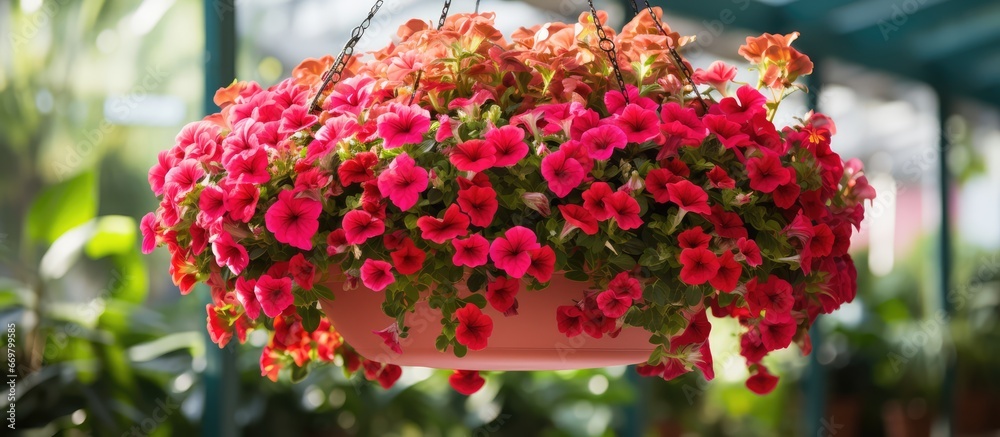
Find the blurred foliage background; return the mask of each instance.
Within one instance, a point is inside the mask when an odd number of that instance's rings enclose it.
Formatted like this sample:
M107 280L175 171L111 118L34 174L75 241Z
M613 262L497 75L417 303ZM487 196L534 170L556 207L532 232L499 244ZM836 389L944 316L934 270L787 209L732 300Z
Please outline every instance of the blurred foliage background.
M869 435L912 436L938 434L947 428L941 419L949 412L957 435L988 435L1000 429L1000 225L1000 156L1000 124L995 109L968 104L947 122L955 203L954 273L946 300L955 312L944 318L938 282L939 250L935 233L935 156L866 139L917 130L936 120L934 100L925 87L831 60L822 85L813 87L823 110L833 115L846 139L835 138L834 149L864 159L880 195L856 242L860 284L858 300L819 322L814 357L805 359L794 349L771 358L783 379L774 394L760 398L742 387L747 373L738 355L735 327L718 322L712 332L718 378L709 384L693 373L672 382L639 378L626 367L575 371L489 374L486 388L468 399L450 390L445 372L408 368L399 384L387 391L345 376L336 368L320 369L298 384L260 378L257 358L266 338L253 334L247 344L220 351L235 356L235 368L219 369L214 345L205 338L204 289L182 300L168 277L165 250L141 257L138 247L137 219L156 207L144 174L184 123L201 117L202 77L206 60L202 2L191 0L0 0L0 305L0 324L17 324L17 429L28 435L174 435L205 433L206 413L218 399L210 384L220 371L237 373L236 410L223 420L239 435L512 435L720 435ZM270 85L289 73L297 59L336 51L368 5L349 6L341 15L323 14L318 1L239 1L238 77ZM543 2L483 2L511 32L516 26L556 19L573 19L578 11L548 11ZM386 43L399 21L415 16L434 18L438 5L400 0L365 38L369 48ZM941 401L948 357L956 357L954 397ZM721 51L691 58L697 66L716 56L734 57L737 43L712 46ZM916 158L920 172L900 176L899 169ZM700 24L682 20L670 21L681 33ZM601 5L621 15L619 3ZM317 14L337 23L325 26ZM818 421L808 408L820 408Z

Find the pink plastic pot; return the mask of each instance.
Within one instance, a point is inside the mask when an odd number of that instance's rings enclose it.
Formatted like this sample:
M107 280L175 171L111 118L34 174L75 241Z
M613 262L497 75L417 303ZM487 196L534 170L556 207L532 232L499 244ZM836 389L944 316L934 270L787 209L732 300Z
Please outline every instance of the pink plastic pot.
M583 334L570 339L558 331L555 314L557 306L573 304L574 299L580 299L587 284L570 280L557 273L547 289L535 291L523 290L517 295L519 315L507 317L488 306L483 311L494 320L494 329L486 350L471 351L463 358L455 357L452 351L441 353L435 347L435 341L441 330L440 313L423 302L417 303L415 313L407 315L406 322L410 328L409 337L401 340L402 354L393 353L373 331L382 330L395 321L380 310L385 295L362 287L354 290L343 290L340 282L328 283L337 300L320 302L324 312L347 342L366 358L395 365L470 370L557 370L591 368L645 362L654 348L648 341L650 334L640 328L624 327L618 337L595 339ZM459 292L469 293L460 286Z

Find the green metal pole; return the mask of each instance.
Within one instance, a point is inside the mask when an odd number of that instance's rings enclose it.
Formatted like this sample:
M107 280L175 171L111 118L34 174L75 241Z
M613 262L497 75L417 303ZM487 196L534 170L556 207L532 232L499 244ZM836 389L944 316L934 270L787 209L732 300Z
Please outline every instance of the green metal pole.
M946 126L951 104L948 91L942 87L935 87L938 100L939 133L939 155L938 159L940 224L938 245L939 267L939 288L941 309L944 313L944 332L950 332L950 324L953 308L948 296L951 285L952 261L952 244L950 207L950 186L951 178L948 159L949 144ZM944 424L947 435L954 435L954 410L956 367L956 357L954 351L950 346L950 336L945 336L945 367L941 390L941 420Z
M827 392L827 379L826 370L822 364L818 361L817 352L823 344L824 331L818 323L814 323L810 330L810 336L813 352L809 357L809 363L804 384L805 410L805 422L803 427L809 436L823 435L824 429ZM812 75L805 77L809 92L806 96L809 109L819 111L819 95L822 85L822 68L821 59L816 59L814 65L814 71Z
M202 435L228 437L237 435L237 427L234 420L238 397L239 377L236 362L237 350L233 341L224 349L218 348L205 333L207 366L204 372L205 402L202 418ZM202 112L206 114L219 112L213 100L216 90L229 84L236 75L235 69L236 39L235 14L235 0L204 0L205 61L204 72L204 90ZM210 292L202 286L200 293L210 302Z

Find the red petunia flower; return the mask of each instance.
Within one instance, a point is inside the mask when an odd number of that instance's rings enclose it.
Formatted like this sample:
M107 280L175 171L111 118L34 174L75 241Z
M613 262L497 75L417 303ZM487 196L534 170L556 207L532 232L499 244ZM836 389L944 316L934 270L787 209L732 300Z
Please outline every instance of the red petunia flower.
M294 297L291 290L292 286L292 280L286 277L276 278L266 274L260 277L254 285L254 294L264 313L267 317L273 318L279 315L286 309L294 303Z
M486 141L495 149L495 159L494 166L499 167L509 167L516 164L528 154L529 150L528 146L524 141L524 131L516 126L509 125L487 131L485 135Z
M374 330L371 332L382 339L384 343L390 350L396 354L402 354L402 349L400 343L400 339L399 335L400 331L398 325L394 322L384 329L376 331Z
M711 207L711 215L707 218L713 225L715 229L715 233L720 237L736 239L748 237L748 233L738 213L725 211L721 205L716 204Z
M678 234L678 246L683 249L694 248L708 248L711 240L711 236L705 233L701 227L694 227Z
M624 315L632 305L632 299L628 296L620 296L614 291L609 289L602 292L597 296L597 301L598 307L602 312L605 317L616 319Z
M490 248L490 256L496 267L503 270L510 276L517 278L521 278L531 266L531 252L540 247L534 232L527 228L520 226L515 226L505 232L504 236L494 240Z
M737 148L748 146L753 144L748 135L742 132L740 124L732 121L724 115L712 114L708 114L702 119L709 132L715 136L726 149L736 149L737 156L742 159L742 152Z
M741 254L749 266L754 267L760 266L763 262L759 248L755 241L742 237L737 242L737 246Z
M598 222L590 212L585 208L578 205L567 204L558 206L559 211L566 222L560 236L564 238L567 235L574 229L579 229L588 235L595 235L598 231Z
M757 370L753 375L749 377L746 383L747 388L759 395L764 395L773 391L777 384L779 378L769 373L764 365L757 364Z
M783 349L789 346L795 334L797 328L795 320L789 313L777 311L767 311L766 315L759 325L762 342L765 348L771 351Z
M605 202L605 206L608 212L615 220L618 226L623 230L628 230L635 229L641 226L643 222L639 214L641 210L636 200L626 192L618 191L611 195Z
M461 394L468 396L473 394L480 390L485 383L485 379L480 375L478 371L472 370L455 370L453 374L449 376L449 383L454 390Z
M727 84L735 78L737 71L735 67L729 65L722 61L714 61L707 70L697 69L692 75L691 79L696 84L708 84L719 91L723 96L727 95Z
M439 244L443 244L447 241L467 234L470 222L469 217L462 213L458 205L452 204L444 212L443 218L439 219L431 216L422 216L417 221L417 225L422 231L422 238L432 241Z
M567 195L582 182L585 176L585 172L580 162L572 158L564 151L557 151L544 157L541 164L541 173L551 191L561 198Z
M389 263L380 260L366 259L360 270L361 279L363 284L368 288L374 291L382 291L389 285L395 282L395 278L391 271L392 267Z
M683 210L700 214L706 216L710 215L711 211L708 204L708 196L704 189L694 184L687 180L682 180L667 185L667 189L670 201L676 204Z
M831 254L836 239L834 234L830 227L826 224L822 223L813 227L813 236L810 241L809 250L814 257L824 257Z
M413 274L417 272L421 269L426 258L425 252L415 246L411 240L406 239L397 250L390 253L395 268L400 274L407 275Z
M700 285L706 282L712 278L717 274L719 267L718 257L708 249L702 248L682 249L679 259L682 266L680 277L683 282L689 285Z
M271 231L279 242L285 243L302 250L311 250L313 245L311 240L318 229L318 218L323 209L320 202L306 198L295 198L293 192L285 190L278 195L278 201L269 208L265 215L266 228Z
M506 312L514 305L516 297L520 288L520 284L519 280L509 278L500 276L487 285L486 299L493 308L502 313Z
M724 189L734 189L736 186L735 182L721 166L714 166L707 174L710 184L713 188Z
M677 147L684 146L693 147L699 147L706 136L708 132L705 126L698 116L694 108L686 107L681 107L677 102L670 102L663 105L661 112L663 123L660 127L660 129L666 137L668 146Z
M779 186L788 182L790 177L787 169L783 167L777 154L768 152L764 152L763 156L750 158L747 162L746 166L751 188L766 193L771 193Z
M385 226L383 221L373 216L365 210L353 210L345 214L342 225L346 242L351 245L357 245L362 244L370 238L383 234L385 230Z
M737 287L742 271L742 267L740 263L734 260L733 252L726 250L719 259L719 268L717 274L712 278L709 281L713 288L723 292L731 292Z
M575 306L568 306L564 305L557 308L557 327L560 333L564 334L570 338L577 336L583 332L583 314L579 307Z
M343 162L338 168L337 172L342 186L346 187L356 183L362 183L370 180L374 178L374 171L373 169L378 162L378 158L376 154L371 152L360 152L352 158Z
M722 99L716 107L732 121L741 124L745 123L758 114L764 113L767 100L755 87L748 85L743 85L736 91L736 97L727 97Z
M621 272L614 277L609 283L608 288L613 291L619 296L626 296L633 300L640 300L642 297L642 290L640 282L635 278L631 276L629 272Z
M763 345L759 331L755 329L752 329L741 335L740 342L740 354L745 358L748 363L759 363L767 354L769 352Z
M606 201L613 193L611 188L606 182L594 182L589 188L582 193L583 201L583 207L592 214L597 221L604 221L612 216L606 205Z
M467 214L473 226L486 227L490 225L499 206L498 204L496 191L489 187L470 186L470 188L459 190L457 202L463 212Z
M493 166L496 160L496 150L492 143L479 139L471 139L455 146L450 155L449 160L458 170L462 171L481 172Z
M486 264L490 248L490 244L488 240L477 233L472 235L466 239L453 239L451 242L455 250L452 260L453 264L457 266L478 267Z
M349 244L346 238L346 232L342 229L336 229L327 236L327 254L330 256L346 252L347 247Z
M454 312L459 324L456 329L456 341L474 351L485 349L493 330L493 322L491 318L485 314L474 304L469 303Z
M298 253L289 260L289 273L291 274L294 281L299 287L305 290L312 290L314 283L316 267L311 263L300 253Z
M707 311L703 309L690 316L688 320L688 324L684 331L675 338L671 339L671 343L672 349L678 346L685 345L702 343L706 341L710 334L712 326L707 317Z
M645 185L648 192L653 195L655 201L659 203L665 203L669 201L669 194L667 187L671 184L683 180L682 178L675 175L669 170L664 168L658 168L649 171L645 180Z
M779 208L788 209L792 208L797 201L801 192L801 188L797 182L796 171L792 168L788 168L786 169L789 176L787 182L778 186L771 194L774 202Z
M770 275L766 281L761 282L755 277L750 279L746 284L747 291L745 298L752 315L759 315L761 311L786 313L792 310L795 301L792 292L792 287L788 282L774 275Z
M555 254L551 247L546 246L541 247L530 252L530 259L531 261L526 273L532 276L542 283L548 282L551 278L553 273L556 259Z

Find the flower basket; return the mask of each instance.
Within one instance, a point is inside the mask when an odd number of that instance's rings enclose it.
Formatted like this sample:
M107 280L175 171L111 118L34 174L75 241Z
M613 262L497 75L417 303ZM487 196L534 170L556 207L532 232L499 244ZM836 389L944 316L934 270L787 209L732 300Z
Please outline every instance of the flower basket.
M648 342L649 334L640 328L626 327L615 337L605 336L598 338L583 335L569 338L559 331L554 315L559 307L579 297L590 284L566 279L564 274L556 273L543 291L518 295L518 313L516 317L504 317L503 313L491 307L482 310L494 320L493 334L489 338L489 347L478 351L470 351L463 357L442 353L434 346L441 329L441 312L430 307L427 302L418 302L408 320L411 329L408 337L400 341L401 353L397 353L372 333L392 324L394 320L382 313L383 296L359 286L358 290L335 292L335 301L321 301L322 310L344 339L361 355L374 361L396 365L473 370L558 370L603 367L644 362L656 347ZM459 296L471 295L467 288L458 283ZM331 290L343 290L343 284L334 282L329 284Z
M362 25L339 58L307 59L284 81L267 89L239 81L215 94L221 111L185 127L173 147L160 153L148 180L161 205L141 220L144 252L164 244L171 253L170 275L185 295L198 281L209 284L214 302L206 306L209 333L220 346L257 328L272 334L261 356L261 374L275 380L283 370L300 379L315 362L336 362L388 387L400 376L400 364L456 368L450 382L460 393L473 393L485 382L476 370L558 369L636 363L641 374L669 379L698 368L709 380L714 375L709 335L712 317L737 319L742 326L740 351L750 371L747 387L762 394L778 382L761 361L770 352L797 343L805 354L811 349L808 331L816 317L854 299L857 278L847 249L864 213L863 200L875 197L857 162L844 163L829 145L836 128L826 116L809 113L793 126L775 126L772 120L782 98L803 88L793 82L813 69L807 57L790 47L797 34L751 37L739 51L761 74L756 86L734 83L735 68L719 62L693 72L675 51L688 41L661 23L659 9L646 7L619 32L605 26L607 15L592 9L575 23L548 23L505 36L493 26L493 14L461 14L442 19L437 27L415 19L399 28L396 42L366 56L352 54Z

